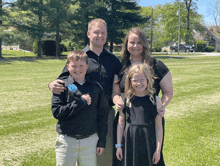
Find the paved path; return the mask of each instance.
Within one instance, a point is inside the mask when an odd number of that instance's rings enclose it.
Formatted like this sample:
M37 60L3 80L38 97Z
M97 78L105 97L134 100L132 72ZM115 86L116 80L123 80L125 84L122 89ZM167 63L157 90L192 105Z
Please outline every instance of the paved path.
M204 55L199 55L202 56L220 56L220 53L200 53Z

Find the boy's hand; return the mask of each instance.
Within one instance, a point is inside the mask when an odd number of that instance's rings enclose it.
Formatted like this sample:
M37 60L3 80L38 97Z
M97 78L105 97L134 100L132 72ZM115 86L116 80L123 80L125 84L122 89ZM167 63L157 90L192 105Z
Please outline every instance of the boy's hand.
M49 83L49 89L50 89L52 93L56 94L60 94L65 91L63 90L65 89L63 85L61 84L64 84L64 81L60 80L56 80Z
M103 153L104 149L105 148L97 147L96 153L97 155L101 155Z
M157 164L159 162L160 158L160 152L155 151L155 153L153 155L153 159L152 160L153 164Z
M91 98L89 94L86 94L82 95L82 99L83 97L87 102L88 105L92 104L91 103Z

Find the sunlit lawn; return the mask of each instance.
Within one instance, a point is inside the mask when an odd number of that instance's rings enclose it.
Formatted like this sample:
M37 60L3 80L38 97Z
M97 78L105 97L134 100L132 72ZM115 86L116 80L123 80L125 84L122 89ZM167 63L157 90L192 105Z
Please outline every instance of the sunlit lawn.
M55 125L56 121L52 116L50 108L51 93L48 89L48 83L59 75L63 68L66 61L65 59L52 59L36 60L32 59L32 61L17 60L0 61L0 85L1 89L0 94L0 120L0 148L0 165L15 166L15 165L34 166L55 166L55 153L54 149L56 137ZM220 114L220 57L196 57L192 58L174 57L161 57L161 59L169 68L172 74L173 78L174 95L172 101L167 108L165 118L166 122L165 131L164 153L165 161L167 166L218 166L220 159L220 124L219 120Z

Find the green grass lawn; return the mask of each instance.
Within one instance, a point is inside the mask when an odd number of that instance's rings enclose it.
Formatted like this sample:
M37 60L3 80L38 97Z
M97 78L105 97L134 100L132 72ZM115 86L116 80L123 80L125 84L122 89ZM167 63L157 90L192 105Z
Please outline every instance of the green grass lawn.
M28 166L55 166L55 147L56 133L55 129L56 121L53 117L50 109L51 105L51 94L48 88L48 83L59 75L66 63L66 59L41 59L43 60L32 59L31 61L23 60L16 61L10 60L4 61L0 61L0 85L1 89L0 94L0 120L0 148L0 165L11 166L21 165ZM164 155L166 166L218 166L220 159L220 124L219 120L220 114L220 57L173 57L169 56L161 57L160 58L169 68L172 74L174 93L173 99L167 108L165 118L166 122L165 129Z

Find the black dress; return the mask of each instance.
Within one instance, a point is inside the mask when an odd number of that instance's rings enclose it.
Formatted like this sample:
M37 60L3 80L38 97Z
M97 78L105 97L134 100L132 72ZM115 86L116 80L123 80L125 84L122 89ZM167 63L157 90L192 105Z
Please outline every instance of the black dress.
M156 149L156 141L155 122L155 118L157 115L156 105L153 104L150 100L148 95L147 95L143 97L134 96L131 100L131 107L126 106L124 110L123 111L125 115L126 119L126 125L124 133L123 142L123 153L124 155L123 166L152 166L152 158L154 153Z
M152 58L151 60L151 64L153 67L155 75L157 76L155 80L154 81L154 87L156 90L156 95L158 95L161 89L160 85L159 84L160 82L163 78L169 71L169 70L165 64L161 61L155 58ZM127 74L126 70L121 77L121 79L119 85L121 93L124 93L125 85L126 76ZM117 138L116 134L117 132L118 116L119 114L117 113L114 123L114 129L113 133L114 135L114 139L115 145L117 142ZM113 159L113 166L122 166L122 162L119 161L116 156L116 149L114 150ZM163 143L162 141L161 153L160 160L157 165L160 166L165 166L165 165L162 152L163 147ZM165 122L164 118L162 118L163 132L163 138L164 140L164 136L165 130L164 132Z

